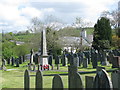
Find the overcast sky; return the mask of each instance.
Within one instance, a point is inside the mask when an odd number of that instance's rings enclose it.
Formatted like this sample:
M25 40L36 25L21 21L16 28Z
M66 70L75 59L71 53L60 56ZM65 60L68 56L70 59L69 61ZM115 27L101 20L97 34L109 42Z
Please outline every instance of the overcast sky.
M82 17L84 20L94 22L92 23L96 23L96 22L100 15L103 11L107 10L111 11L117 9L117 5L119 0L0 0L0 30L9 31L15 31L26 30L27 28L30 24L31 19L35 17L39 17L41 19L48 15L52 15L58 18L63 22L67 24L71 24L75 22L75 18L78 17Z

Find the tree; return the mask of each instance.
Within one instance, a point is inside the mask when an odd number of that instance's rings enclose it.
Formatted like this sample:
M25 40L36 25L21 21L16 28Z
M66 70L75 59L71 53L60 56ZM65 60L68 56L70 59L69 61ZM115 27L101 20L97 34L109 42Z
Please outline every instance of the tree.
M52 28L47 27L46 30L46 37L47 41L46 39L47 43L47 48L49 52L50 50L52 54L55 55L61 54L61 46L59 42L59 37L57 33L58 32L51 29Z
M105 11L101 13L101 17L105 17L110 19L110 23L113 28L115 29L116 33L117 36L120 37L120 24L119 26L120 22L120 11L116 10L112 10L114 11L109 12L111 11Z
M40 37L41 34L40 34L43 29L46 29L46 33L47 43L48 52L49 50L53 50L53 53L56 53L57 48L59 51L58 36L57 34L56 31L57 33L56 29L59 28L57 24L58 23L60 22L53 16L47 16L44 21L42 21L38 18L34 18L32 19L32 23L31 27L29 27L30 30L34 32L34 36L31 40L30 43L31 41L31 47L32 45L33 49L35 48L39 49L41 44L40 43L41 39L40 41L41 37L40 39L41 35Z
M95 49L99 50L100 49L104 49L109 48L110 45L112 40L112 29L111 28L109 19L108 19L105 17L101 17L100 20L97 21L97 24L94 25L94 29L93 40L93 45L92 45Z

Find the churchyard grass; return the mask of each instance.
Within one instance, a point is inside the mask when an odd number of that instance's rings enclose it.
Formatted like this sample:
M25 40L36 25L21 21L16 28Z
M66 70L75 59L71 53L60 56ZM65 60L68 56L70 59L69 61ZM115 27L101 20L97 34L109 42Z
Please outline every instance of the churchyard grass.
M6 66L7 69L11 71L3 71L1 72L2 76L0 76L0 81L2 81L2 88L23 88L24 86L23 87L24 83L23 84L24 80L24 72L28 67L26 66L28 62L29 61L25 62L22 64L20 64L20 67L16 67L9 65ZM54 74L66 74L68 70L67 66L64 66L64 68L61 64L60 66L60 70L56 70L56 66L54 65L55 66L54 69L55 67L54 71L50 70L51 71L42 71L42 73L43 75ZM52 86L52 82L53 76L43 76L43 86L45 88L51 88ZM35 74L37 74L33 71L34 72L30 72L30 87L33 88L35 87ZM80 67L79 66L78 71L84 72L82 71L96 71L96 69L93 69L91 64L87 67L89 68L84 68ZM64 76L61 75L64 85L65 88L69 87L68 86L68 75L64 75ZM84 85L85 87L85 76L94 76L97 74L93 73L91 74L81 74L82 80L83 78ZM107 69L105 70L111 70L111 65L109 66L104 67ZM15 70L10 70L10 69L14 69ZM111 75L111 73L108 74Z

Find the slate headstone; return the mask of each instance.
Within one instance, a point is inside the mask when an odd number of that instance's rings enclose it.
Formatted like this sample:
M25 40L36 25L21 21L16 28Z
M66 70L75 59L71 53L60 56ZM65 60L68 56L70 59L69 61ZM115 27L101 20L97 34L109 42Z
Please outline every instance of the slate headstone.
M93 87L98 89L102 88L101 89L103 88L108 90L112 90L113 86L109 76L108 77L108 73L103 69L101 71L97 72L97 75L95 77Z
M112 62L112 68L120 68L120 56L114 56Z
M75 74L76 74L78 70L76 66L71 65L69 66L68 67L68 87L71 88L75 88Z
M58 89L63 90L64 87L63 82L61 77L57 74L57 75L54 76L52 83L52 90L54 90Z
M89 90L91 88L93 88L94 77L92 76L85 76L85 80L86 84L85 82L86 86L86 90L88 89Z
M30 78L28 70L25 70L24 77L24 90L29 90L30 88Z
M15 61L14 57L12 57L11 62L12 66L14 66Z
M48 59L48 63L51 67L52 65L53 56L51 55L49 55Z
M19 58L17 58L16 61L16 67L19 67Z
M38 89L42 90L43 88L43 77L41 71L38 70L36 74L36 81L35 86L37 90L40 90Z
M120 90L120 70L115 70L117 71L113 71L111 75L113 86L113 88L115 88L119 90Z
M2 58L2 65L6 65L6 60Z
M73 65L79 67L79 56L78 58L77 54L72 55L74 56Z
M22 58L23 57L19 56L19 64L22 64L23 60L22 62Z
M7 60L7 64L10 64L11 63L11 59L9 57Z
M79 73L77 73L79 72L75 73L74 80L73 82L75 83L75 88L82 90L83 90L84 85L83 87L83 81Z
M84 58L83 63L83 68L87 68L88 66L88 59L86 58Z

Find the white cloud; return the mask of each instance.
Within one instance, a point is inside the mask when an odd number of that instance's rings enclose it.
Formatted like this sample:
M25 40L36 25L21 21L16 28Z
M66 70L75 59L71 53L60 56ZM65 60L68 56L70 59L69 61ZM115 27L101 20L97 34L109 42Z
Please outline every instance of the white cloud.
M24 28L30 24L30 20L34 17L39 17L40 19L44 18L45 15L49 15L51 14L56 15L60 15L57 17L63 17L62 19L66 21L70 21L70 20L73 14L73 18L75 16L79 16L85 18L86 21L93 21L95 23L98 18L101 15L99 14L105 10L110 10L112 4L116 3L120 0L1 0L0 3L0 29L1 27L4 28L4 27L7 28L8 26L8 30L11 29L17 29L18 26L20 30L20 26L22 29ZM54 6L37 8L31 5L32 3L30 2L44 2L49 4L50 3L58 2L58 5L61 2L65 2L67 3L72 2L77 3L81 5L82 5L82 7L80 6L74 7L79 10L76 14L76 12L71 12L71 10L69 10L70 13L65 12L65 10L58 11L57 12L58 8L58 6L56 10L55 4ZM61 8L63 9L69 9L69 7L65 8L62 8L62 5L59 9L60 10ZM68 16L71 15L71 17ZM74 8L72 5L71 7L73 7ZM73 8L70 8L71 9ZM81 15L83 16L80 16Z
M23 8L22 7L21 12L20 14L27 17L31 18L36 17L41 17L42 16L42 12L41 11L36 9L37 8L29 7L25 7L27 8Z

